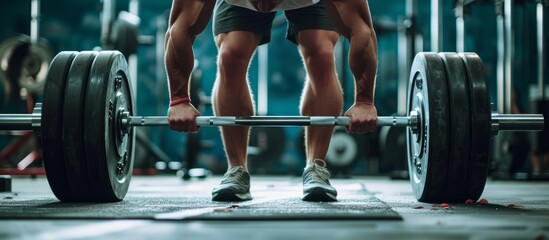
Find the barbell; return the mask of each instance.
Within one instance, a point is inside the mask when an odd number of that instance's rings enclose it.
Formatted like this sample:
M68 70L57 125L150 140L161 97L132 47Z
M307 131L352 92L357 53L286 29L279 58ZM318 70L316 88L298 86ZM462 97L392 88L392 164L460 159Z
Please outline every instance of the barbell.
M119 51L73 52L65 51L58 54L52 61L46 78L43 102L36 104L33 114L0 114L0 130L33 130L41 135L44 166L49 184L56 197L62 201L91 202L109 202L122 200L127 193L132 173L135 142L134 126L168 126L167 116L135 116L135 104L130 85L127 62ZM499 114L491 112L483 64L480 58L474 53L417 53L412 66L406 116L378 116L378 126L407 127L407 159L413 191L417 199L424 202L455 202L467 199L478 199L483 190L487 176L489 143L490 137L500 131L538 131L544 128L544 117L539 114ZM223 116L198 116L195 122L200 126L348 126L350 119L344 116L259 116L245 117Z

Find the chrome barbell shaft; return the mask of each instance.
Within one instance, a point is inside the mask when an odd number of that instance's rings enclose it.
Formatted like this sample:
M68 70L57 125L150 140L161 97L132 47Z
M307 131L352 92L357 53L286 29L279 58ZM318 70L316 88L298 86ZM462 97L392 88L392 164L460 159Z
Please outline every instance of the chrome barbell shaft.
M198 125L203 126L348 126L351 118L342 116L337 117L329 116L314 116L310 117L292 116L275 116L271 117L263 116L246 117L200 116L196 120ZM40 114L0 114L0 129L5 130L32 130L38 126L35 124L40 122ZM130 116L122 120L121 124L128 126L163 126L168 125L168 119L164 116ZM406 117L392 116L390 117L378 117L378 125L383 126L410 126L411 117Z
M343 116L288 116L259 116L245 117L223 116L200 116L196 118L197 125L202 126L348 126L351 118ZM126 124L130 126L159 126L168 125L168 119L164 116L151 116L147 117L143 116L131 116L128 119ZM392 116L388 117L378 117L378 126L399 126L404 127L412 125L412 117L406 116Z

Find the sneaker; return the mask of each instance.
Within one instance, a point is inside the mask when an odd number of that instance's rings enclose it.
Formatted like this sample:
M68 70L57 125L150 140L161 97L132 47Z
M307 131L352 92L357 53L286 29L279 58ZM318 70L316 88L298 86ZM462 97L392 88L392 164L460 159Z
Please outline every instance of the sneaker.
M212 190L212 201L243 201L252 199L250 192L250 176L246 170L243 167L238 166L234 167L230 167L224 175L222 180L220 184Z
M307 201L324 202L333 201L337 201L337 192L335 188L331 186L329 180L330 174L326 167L326 163L320 159L315 159L313 164L308 166L304 169L303 178L303 196L302 200Z

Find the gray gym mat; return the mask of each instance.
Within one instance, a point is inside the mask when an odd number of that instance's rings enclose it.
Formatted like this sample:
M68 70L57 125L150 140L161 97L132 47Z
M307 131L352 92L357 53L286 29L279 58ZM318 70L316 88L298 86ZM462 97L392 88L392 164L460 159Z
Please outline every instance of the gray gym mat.
M305 202L301 200L301 184L269 184L252 187L253 200L241 202L212 202L209 195L210 190L209 186L188 184L184 187L171 186L165 187L148 186L141 189L137 187L130 191L123 201L112 203L63 203L54 198L41 195L35 197L27 193L0 196L0 219L145 219L168 220L403 220L398 214L371 193L367 192L361 184L356 184L336 186L339 192L338 202Z

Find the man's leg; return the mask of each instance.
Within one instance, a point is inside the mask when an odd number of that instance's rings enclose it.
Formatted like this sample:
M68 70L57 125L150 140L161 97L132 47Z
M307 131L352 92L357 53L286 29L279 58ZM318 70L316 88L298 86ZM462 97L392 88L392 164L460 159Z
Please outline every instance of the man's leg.
M297 39L307 72L308 78L304 87L300 106L301 114L305 116L336 116L341 115L343 104L342 90L336 75L334 60L334 48L339 36L337 32L325 30L303 30L298 33ZM307 164L312 164L314 159L325 159L334 127L307 127L305 133L306 145Z
M252 56L261 39L253 32L239 31L231 32L218 34L215 38L218 49L218 73L216 81L214 85L212 96L214 113L219 116L252 116L254 113L254 108L247 77L247 70ZM212 192L212 199L215 201L238 201L251 199L251 195L249 191L250 185L250 177L247 171L247 150L249 131L249 127L221 127L221 135L228 162L228 170L219 186L215 187Z
M289 22L287 39L297 44L303 59L307 73L307 79L301 96L300 111L302 115L310 116L319 115L340 115L342 110L342 90L336 75L334 60L334 48L339 36L326 10L325 4L321 1L311 6L284 12ZM336 201L337 190L331 186L329 180L329 173L324 162L334 128L332 127L307 127L305 130L306 164L303 174L303 200L310 201Z
M252 56L258 45L269 41L272 23L275 13L260 13L243 8L233 6L223 1L217 1L214 16L213 27L216 44L218 48L218 73L212 94L213 98L213 108L216 115L225 116L250 116L254 114L254 109L247 76L247 71ZM250 177L247 171L247 149L249 133L249 127L221 127L221 134L229 167L220 185L214 188L212 192L212 200L217 201L238 201L252 199L249 192L250 184Z
M303 30L298 33L296 37L300 51L304 60L308 78L305 84L300 105L300 110L302 115L311 116L336 116L341 114L343 105L342 90L335 72L334 55L334 47L339 36L338 32L327 30L318 30ZM304 193L303 200L310 201L336 201L337 191L329 184L329 173L326 167L325 159L334 128L332 127L306 127L305 132L306 159L307 165L303 173L304 183Z
M219 49L218 62L218 73L212 94L213 98L213 108L216 115L221 116L252 116L254 113L254 107L247 77L247 70L252 56L259 43L260 39L257 35L251 32L235 31L234 32L222 33L216 36L216 43ZM249 127L221 127L222 138L229 163L229 167L236 166L247 168L246 163Z

